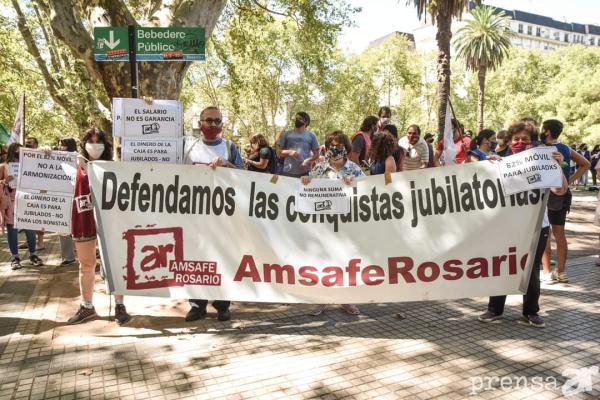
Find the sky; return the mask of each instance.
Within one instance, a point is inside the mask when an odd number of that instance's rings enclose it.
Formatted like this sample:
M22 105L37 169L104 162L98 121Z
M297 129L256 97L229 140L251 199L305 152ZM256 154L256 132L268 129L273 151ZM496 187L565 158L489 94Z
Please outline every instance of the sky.
M415 8L411 6L406 6L406 0L348 0L353 7L361 7L362 11L354 16L355 26L345 28L340 39L341 48L349 52L359 52L366 48L371 41L395 31L410 32L420 25ZM510 10L515 9L547 16L560 21L574 22L586 24L595 24L600 26L600 0L483 0L484 4L500 7Z

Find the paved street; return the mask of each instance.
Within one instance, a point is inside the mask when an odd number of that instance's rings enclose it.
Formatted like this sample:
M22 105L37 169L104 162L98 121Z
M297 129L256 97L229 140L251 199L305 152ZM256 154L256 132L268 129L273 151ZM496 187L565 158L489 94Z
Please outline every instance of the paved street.
M19 271L10 271L6 246L2 246L0 272L0 398L46 399L55 398L134 399L191 398L206 399L287 398L425 399L500 398L563 399L562 389L585 389L585 371L580 369L578 383L563 385L576 371L567 370L594 367L589 373L593 389L567 398L600 398L600 374L593 375L600 363L600 268L593 265L598 248L598 228L591 226L593 197L578 195L572 216L579 221L566 226L573 240L586 239L573 245L582 253L569 260L570 283L543 286L540 308L548 326L542 330L519 324L521 297L511 295L504 319L490 324L479 323L475 317L484 310L488 299L390 304L361 305L362 315L353 317L332 306L319 318L306 315L309 305L233 304L233 321L219 324L212 313L199 323L185 323L186 301L127 297L125 302L133 319L121 328L108 317L109 299L98 276L95 304L101 318L82 325L68 327L65 323L78 306L77 265L61 268L57 235L49 235L45 251L40 254L48 265L37 268L28 265Z

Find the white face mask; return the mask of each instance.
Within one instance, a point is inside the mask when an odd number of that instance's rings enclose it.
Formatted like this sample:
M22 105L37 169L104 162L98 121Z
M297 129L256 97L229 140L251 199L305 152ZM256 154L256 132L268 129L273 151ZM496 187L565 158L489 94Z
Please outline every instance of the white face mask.
M105 145L102 143L86 143L85 145L85 149L89 156L90 156L90 160L98 160L101 156L103 153L105 149Z

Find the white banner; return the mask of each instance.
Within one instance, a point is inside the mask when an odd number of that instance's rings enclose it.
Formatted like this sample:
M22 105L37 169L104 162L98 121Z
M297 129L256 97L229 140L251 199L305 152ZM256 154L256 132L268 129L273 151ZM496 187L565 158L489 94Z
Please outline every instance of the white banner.
M71 218L72 196L55 194L39 193L18 190L16 194L15 222L15 228L20 229L44 230L64 234L71 234Z
M155 100L149 103L141 99L125 98L113 99L113 116L114 120L122 120L122 125L119 133L124 137L137 137L147 139L160 139L181 137L183 133L183 107L180 101L172 100ZM120 106L120 109L115 108Z
M507 194L512 194L529 190L543 188L553 188L562 186L563 173L558 162L552 158L552 153L557 151L555 147L549 147L539 146L504 158L498 162L498 167L504 191Z
M181 139L148 140L140 139L123 139L122 144L121 157L122 161L135 162L140 162L169 163L176 164L180 162L183 143Z
M311 179L310 184L304 185L299 182L296 192L295 206L295 210L302 213L317 214L344 214L350 212L350 198L352 194L352 190L340 180L322 179Z
M122 117L122 98L112 98L112 111L113 133L113 137L121 137L122 135L123 124Z
M296 213L294 205L298 179L281 177L273 184L270 175L225 168L212 169L202 166L164 164L158 169L146 164L132 163L92 162L89 169L102 257L106 270L109 290L117 294L293 303L355 303L433 300L520 293L526 290L533 253L537 243L545 202L540 190L505 197L499 180L497 167L490 163L478 163L392 174L392 183L385 185L383 175L358 180L352 190L350 213L313 215Z
M19 171L20 171L18 185L19 190L34 190L51 191L55 193L63 193L72 195L74 191L75 180L77 168L77 154L73 152L33 150L34 149L20 148Z

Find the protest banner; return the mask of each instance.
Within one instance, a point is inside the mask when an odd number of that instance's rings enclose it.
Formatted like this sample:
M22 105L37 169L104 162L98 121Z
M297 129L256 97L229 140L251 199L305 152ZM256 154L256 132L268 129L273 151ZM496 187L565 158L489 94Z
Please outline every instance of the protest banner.
M348 213L350 209L351 188L340 180L320 179L311 179L310 183L306 185L299 183L296 191L295 210L302 213L317 214L337 214Z
M33 193L29 191L25 191L17 190L16 196L15 219L15 227L18 229L44 230L64 234L71 234L71 209L73 196L57 194L41 193Z
M17 182L19 177L19 162L9 162L8 165L8 175L12 177L13 178L9 183L9 187L14 190L17 186Z
M122 135L123 122L122 119L122 98L112 98L112 115L113 137L121 137Z
M181 139L148 140L142 139L123 139L121 150L121 160L131 162L144 162L167 163L171 163L175 164L180 162L183 143Z
M507 194L512 194L533 189L562 187L562 181L563 173L557 161L552 158L552 153L557 151L555 147L548 147L543 146L530 149L508 157L504 158L498 162L498 167L504 192Z
M270 175L234 169L164 164L158 169L146 164L92 162L89 171L102 259L105 266L109 291L117 294L293 303L357 303L431 300L522 293L526 290L545 206L545 192L537 190L505 196L498 175L497 167L488 162L392 174L392 182L386 185L383 175L358 179L352 190L350 210L347 214L305 214L294 211L298 179L282 177L273 183Z
M57 193L73 194L77 167L77 154L73 152L56 151L48 152L40 150L21 148L19 162L20 163L19 170L20 171L18 185L19 190L41 190L50 191Z
M148 139L160 139L181 137L183 132L183 108L181 102L174 100L154 100L150 103L141 99L127 98L113 99L114 114L114 118L121 121L120 133L122 137L136 137Z

